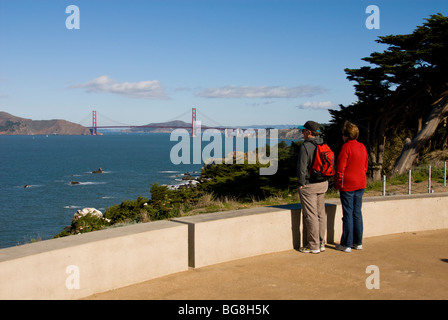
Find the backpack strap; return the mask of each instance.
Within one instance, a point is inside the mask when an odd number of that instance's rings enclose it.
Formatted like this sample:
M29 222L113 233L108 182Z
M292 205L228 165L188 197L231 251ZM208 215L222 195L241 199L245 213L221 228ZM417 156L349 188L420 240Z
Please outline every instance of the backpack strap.
M315 147L313 151L311 151L311 155L310 156L311 160L307 168L309 173L311 173L311 169L313 165L315 159L317 147L318 144L317 143L315 140L305 140L304 143L310 143ZM304 146L307 153L308 154L309 154L309 150Z

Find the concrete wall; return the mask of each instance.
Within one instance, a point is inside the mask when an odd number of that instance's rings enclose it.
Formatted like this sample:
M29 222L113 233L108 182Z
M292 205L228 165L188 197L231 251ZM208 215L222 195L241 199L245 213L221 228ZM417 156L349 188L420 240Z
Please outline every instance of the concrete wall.
M300 244L300 206L294 206L265 207L225 212L220 212L181 218L171 220L187 224L189 228L189 265L196 268L208 265L267 253L288 250Z
M216 213L173 219L173 221L187 224L189 228L189 265L195 268L237 259L284 250L297 249L304 243L303 226L300 204L258 208L235 211ZM448 228L448 194L363 198L364 237L378 236L395 233ZM342 207L338 198L326 202L327 222L327 243L339 242L342 232Z
M364 198L362 207L364 227L364 237L378 236L397 233L430 230L443 229L448 228L448 193L441 193L437 194L424 194L408 196L374 197ZM328 243L334 241L338 243L342 233L342 207L338 199L328 201L327 206L328 229L327 231Z
M0 250L0 299L75 299L125 286L188 269L188 233L186 225L165 221L134 225L126 227L111 229L34 243Z
M234 211L213 213L111 229L19 246L0 250L0 299L75 299L186 270L190 267L200 267L252 256L297 248L301 245L302 231L301 206L295 205L254 208ZM440 194L390 197L363 198L364 237L369 237L395 233L448 228L448 193ZM327 242L339 242L342 230L342 209L338 199L328 201L326 208L328 217Z

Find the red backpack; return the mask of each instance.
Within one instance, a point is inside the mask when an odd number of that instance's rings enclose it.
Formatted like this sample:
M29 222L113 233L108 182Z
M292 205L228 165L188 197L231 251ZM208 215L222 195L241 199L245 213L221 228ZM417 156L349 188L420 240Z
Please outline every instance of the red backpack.
M335 175L335 157L334 153L327 144L321 144L316 146L316 150L314 158L313 163L310 170L310 175L311 179L317 182L325 181L329 179Z

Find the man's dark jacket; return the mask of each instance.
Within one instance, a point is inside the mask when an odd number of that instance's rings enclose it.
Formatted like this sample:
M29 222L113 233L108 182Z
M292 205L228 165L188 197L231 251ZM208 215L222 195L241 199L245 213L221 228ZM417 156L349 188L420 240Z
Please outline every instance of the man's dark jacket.
M298 158L297 167L298 187L306 185L310 183L310 175L309 171L312 165L314 158L317 144L323 144L323 139L318 136L316 137L305 140L303 144L300 146L299 151Z

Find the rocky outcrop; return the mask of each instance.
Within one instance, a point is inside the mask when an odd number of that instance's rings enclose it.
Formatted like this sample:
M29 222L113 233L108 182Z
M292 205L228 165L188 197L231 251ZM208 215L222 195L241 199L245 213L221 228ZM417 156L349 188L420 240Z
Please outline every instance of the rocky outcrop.
M286 139L299 140L303 140L303 136L300 130L296 128L297 129L282 129L278 130L278 139Z
M81 210L77 210L77 211L74 215L72 221L72 223L76 223L79 219L88 215L99 218L104 219L106 222L110 222L110 220L103 217L103 213L100 211L94 208L85 208Z

